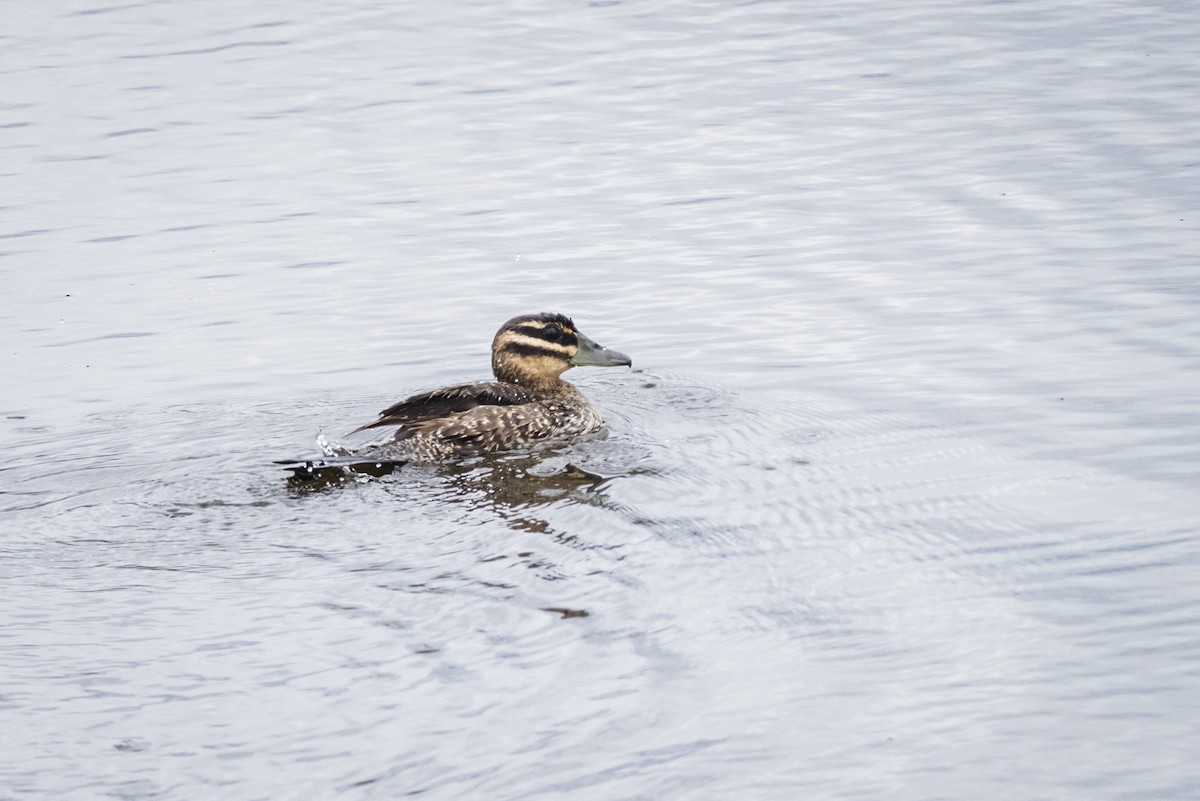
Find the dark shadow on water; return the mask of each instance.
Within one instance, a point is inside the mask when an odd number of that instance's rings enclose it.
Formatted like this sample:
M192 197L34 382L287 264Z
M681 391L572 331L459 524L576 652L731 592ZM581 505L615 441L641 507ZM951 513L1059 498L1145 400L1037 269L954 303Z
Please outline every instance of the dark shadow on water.
M407 464L402 461L376 460L365 460L357 456L323 458L316 460L283 460L274 462L289 474L286 480L289 489L300 493L317 492L392 474Z
M603 507L603 497L595 492L610 479L565 461L560 465L553 464L562 457L545 459L532 455L515 458L486 459L474 464L447 465L438 469L438 474L449 482L463 501L477 508L487 506L503 518L512 528L540 533L550 533L550 525L544 520L526 513L567 498L577 502L594 503Z
M315 501L374 485L376 491L364 496L364 502L404 505L430 503L463 510L462 519L469 520L481 512L511 530L552 539L557 545L579 552L613 549L617 545L596 543L569 521L579 517L562 513L564 507L575 504L591 506L622 515L622 511L606 497L603 487L618 476L606 476L581 467L574 460L586 456L569 447L560 451L548 450L530 454L493 455L432 467L340 457L318 461L279 463L287 470L289 495ZM546 582L557 583L582 573L595 573L597 563L580 554L577 560L551 548L531 547L527 536L509 548L491 538L486 549L477 555L481 563L502 560ZM439 592L464 589L502 595L514 592L519 584L496 581L494 569L488 568L486 581L464 565L415 582L407 570L398 575L394 588L406 592ZM590 617L591 611L566 604L548 603L537 607L566 621ZM380 586L394 587L390 581Z
M534 512L564 500L605 508L610 506L599 489L616 476L604 476L581 467L551 450L530 454L489 455L434 467L434 474L452 490L442 498L474 509L487 508L514 530L548 534L565 543L575 539L574 535L555 531L547 519ZM287 485L290 494L301 496L331 492L380 479L389 482L406 480L406 463L396 461L364 461L361 456L346 456L307 461L277 461L288 474Z

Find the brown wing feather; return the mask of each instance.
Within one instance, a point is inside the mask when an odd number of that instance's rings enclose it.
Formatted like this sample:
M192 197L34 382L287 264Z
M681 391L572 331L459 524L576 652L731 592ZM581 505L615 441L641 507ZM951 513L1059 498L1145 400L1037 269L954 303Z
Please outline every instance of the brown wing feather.
M482 450L507 450L522 444L532 445L551 436L553 432L552 420L545 405L535 402L502 408L482 406L444 417L417 423L398 432L398 438L426 435L454 445L460 452L467 453Z
M413 426L434 421L484 406L495 407L514 406L530 402L531 397L528 391L517 385L497 382L481 382L438 389L411 396L383 410L377 420L357 428L353 433L367 429L385 426Z

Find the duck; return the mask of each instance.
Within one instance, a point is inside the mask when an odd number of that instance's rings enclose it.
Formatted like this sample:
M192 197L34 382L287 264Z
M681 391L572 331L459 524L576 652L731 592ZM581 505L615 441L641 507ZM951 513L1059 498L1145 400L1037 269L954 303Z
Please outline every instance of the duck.
M410 463L429 464L487 454L530 449L568 442L599 431L603 426L602 417L577 387L561 378L573 366L632 367L631 357L598 344L580 331L571 318L554 311L516 316L504 323L494 336L491 348L491 363L494 380L443 387L410 396L382 410L377 419L356 428L351 434L378 428L395 427L390 440L353 459L338 460L346 466L364 456L389 467ZM293 473L299 478L325 463L292 464Z

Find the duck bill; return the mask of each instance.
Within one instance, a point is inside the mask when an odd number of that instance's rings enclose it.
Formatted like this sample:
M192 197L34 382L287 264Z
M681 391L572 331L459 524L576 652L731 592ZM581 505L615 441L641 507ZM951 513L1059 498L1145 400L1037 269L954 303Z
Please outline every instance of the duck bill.
M570 361L571 365L576 366L631 366L631 359L626 355L617 351L606 348L593 341L581 333L576 332L577 342L577 351Z

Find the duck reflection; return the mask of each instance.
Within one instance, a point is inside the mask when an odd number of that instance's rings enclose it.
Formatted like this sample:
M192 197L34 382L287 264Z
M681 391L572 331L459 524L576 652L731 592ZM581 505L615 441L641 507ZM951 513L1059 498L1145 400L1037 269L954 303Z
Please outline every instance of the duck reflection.
M552 511L573 504L587 505L621 514L620 506L607 498L603 488L615 478L579 466L575 448L566 448L566 452L544 451L533 454L486 455L462 462L416 468L396 463L339 461L288 465L293 474L288 484L293 494L322 494L353 483L365 483L395 473L395 477L383 478L381 483L411 501L410 490L415 489L426 501L459 506L472 513L482 511L515 531L551 537L558 545L578 551L615 548L619 546L589 542L577 532L558 527L550 521L565 517ZM502 560L531 570L542 580L555 582L569 579L578 573L571 560L552 559L553 548L535 549L525 546L520 549L494 551L480 560L487 562ZM587 617L587 610L554 605L540 608L563 618ZM492 589L513 590L516 585L499 585L478 578L470 579Z
M537 512L560 502L584 504L619 512L619 508L607 499L601 489L614 478L578 466L569 454L543 451L533 454L484 455L461 462L438 465L432 469L447 491L439 494L441 500L464 504L472 509L488 509L514 530L550 535L563 544L579 546L575 535L555 530L547 518ZM363 483L395 473L398 480L403 480L404 462L361 461L361 457L346 456L313 462L287 463L289 489L297 495L328 491L352 483Z
M554 533L548 521L536 514L536 510L564 499L604 507L606 499L598 490L610 479L577 466L562 456L539 457L530 455L520 457L482 458L475 463L444 465L436 471L452 485L458 498L476 508L488 507L514 529L538 533Z
M483 495L495 508L513 508L542 505L566 496L579 496L595 490L611 479L573 464L566 456L540 454L483 456L457 463L447 463L434 468L436 474L461 489L463 496ZM279 462L290 474L287 481L289 489L300 492L324 491L350 483L359 483L401 472L406 462L383 460L363 461L361 455L304 462Z

